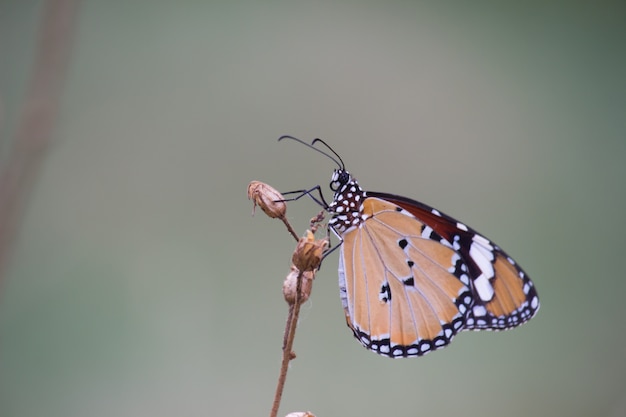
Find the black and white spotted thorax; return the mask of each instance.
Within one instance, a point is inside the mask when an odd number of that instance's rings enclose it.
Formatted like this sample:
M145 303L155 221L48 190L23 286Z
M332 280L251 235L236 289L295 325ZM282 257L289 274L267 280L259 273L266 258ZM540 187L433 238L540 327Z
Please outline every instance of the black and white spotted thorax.
M329 222L329 226L338 234L342 234L353 228L357 227L367 219L363 212L363 202L366 196L366 192L361 188L357 181L348 171L342 169L338 169L333 172L330 184L331 190L335 192L333 200L329 205L327 211L333 215Z

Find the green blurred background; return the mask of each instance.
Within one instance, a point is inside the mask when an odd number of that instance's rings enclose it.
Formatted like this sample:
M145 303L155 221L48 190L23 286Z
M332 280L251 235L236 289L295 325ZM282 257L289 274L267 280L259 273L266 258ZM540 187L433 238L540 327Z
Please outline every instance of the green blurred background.
M249 180L263 180L284 191L328 183L333 162L294 143L276 143L281 134L328 140L366 189L406 195L436 207L475 227L514 255L534 279L543 304L537 318L521 328L506 333L462 333L449 348L418 359L390 360L364 350L353 338L344 321L337 288L336 254L329 257L318 275L311 300L304 305L281 413L311 409L317 416L450 415L475 416L626 416L626 383L624 239L626 226L626 7L623 2L528 2L186 1L91 1L82 2L75 42L52 144L26 212L11 267L0 292L0 416L235 416L268 415L278 372L286 308L280 290L294 244L280 223L252 210L245 191ZM31 68L42 3L37 1L0 1L0 95L3 105L0 154L6 160ZM299 233L319 208L307 199L290 204L288 215Z

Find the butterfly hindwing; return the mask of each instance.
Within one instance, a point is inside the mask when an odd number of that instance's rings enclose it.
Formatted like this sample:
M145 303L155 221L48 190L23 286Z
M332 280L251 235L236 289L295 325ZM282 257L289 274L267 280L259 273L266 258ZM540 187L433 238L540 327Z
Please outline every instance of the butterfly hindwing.
M377 198L367 197L363 203L364 223L344 233L340 257L340 286L348 323L361 343L368 348L380 354L393 357L418 356L447 345L458 331L463 328L466 315L472 304L467 267L451 245L433 232L412 214L396 204Z

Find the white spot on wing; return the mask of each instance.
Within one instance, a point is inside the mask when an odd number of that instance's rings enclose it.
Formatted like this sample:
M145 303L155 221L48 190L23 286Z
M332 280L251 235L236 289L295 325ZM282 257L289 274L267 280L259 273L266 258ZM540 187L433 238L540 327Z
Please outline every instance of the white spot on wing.
M537 297L533 297L533 299L531 301L531 306L533 309L537 309L539 304L538 298Z
M489 301L493 298L494 290L489 280L494 279L495 273L492 262L495 258L493 252L493 248L486 239L479 235L475 235L469 251L471 257L481 271L481 275L474 280L474 284L479 296L484 301Z
M484 247L490 251L492 251L493 247L489 241L481 235L475 234L472 240L477 243Z
M480 305L476 305L473 309L473 315L476 317L486 316L487 312L484 306Z
M487 275L487 278L491 278L494 276L494 272L492 264L493 257L492 253L487 251L479 246L472 244L470 248L470 255L479 267L483 273L483 274Z
M494 295L494 289L490 283L488 277L487 279L484 273L474 280L474 286L480 298L484 301L488 301L492 299Z
M460 236L458 235L454 235L452 245L453 249L458 251L460 248Z

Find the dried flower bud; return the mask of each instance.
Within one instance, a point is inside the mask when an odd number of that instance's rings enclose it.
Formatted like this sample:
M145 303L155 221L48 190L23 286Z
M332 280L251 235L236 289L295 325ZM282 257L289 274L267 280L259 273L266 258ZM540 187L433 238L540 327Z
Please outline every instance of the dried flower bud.
M307 230L305 237L300 238L292 257L292 262L300 271L310 271L318 268L321 262L325 248L328 246L328 239L315 240L313 233L311 231Z
M294 266L292 264L291 271L287 276L283 284L283 294L286 301L289 305L293 305L296 299L297 279L300 271ZM311 293L314 276L313 271L306 271L302 273L301 294L300 303L305 302L309 297Z
M251 181L248 187L248 198L252 200L254 204L252 213L254 216L255 209L257 205L271 218L279 218L283 219L285 217L286 209L286 205L284 201L284 197L274 188L264 183L257 181Z
M326 214L326 210L321 210L315 217L311 218L310 223L310 228L312 232L312 233L316 233L317 229L321 226L321 223L324 219Z

